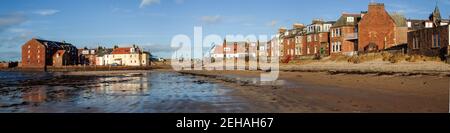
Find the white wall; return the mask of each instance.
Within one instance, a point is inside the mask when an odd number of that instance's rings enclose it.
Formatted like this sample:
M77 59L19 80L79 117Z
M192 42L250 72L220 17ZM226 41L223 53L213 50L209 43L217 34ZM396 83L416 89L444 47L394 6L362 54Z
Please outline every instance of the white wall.
M98 57L96 58L98 63L96 64L99 65L111 65L115 63L116 63L123 66L147 66L149 62L148 61L148 55L146 54L107 54L102 57Z

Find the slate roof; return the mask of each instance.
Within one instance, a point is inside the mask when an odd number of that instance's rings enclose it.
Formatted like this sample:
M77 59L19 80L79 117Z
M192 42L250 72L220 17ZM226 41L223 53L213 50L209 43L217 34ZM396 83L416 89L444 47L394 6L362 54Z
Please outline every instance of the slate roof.
M396 13L393 13L389 15L391 16L391 17L394 21L397 27L407 27L406 17L405 19L404 15Z
M341 16L332 27L350 26L356 26L359 22L361 19L361 14L351 14L345 13L341 15ZM354 17L354 21L352 22L347 22L347 17Z
M102 56L106 55L107 54L111 54L113 50L114 49L98 49L97 54L97 56L101 57Z

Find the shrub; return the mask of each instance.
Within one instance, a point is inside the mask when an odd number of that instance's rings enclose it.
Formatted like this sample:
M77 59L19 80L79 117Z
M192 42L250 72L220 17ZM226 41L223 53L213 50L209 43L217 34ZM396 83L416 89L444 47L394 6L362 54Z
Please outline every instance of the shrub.
M406 60L406 56L403 54L395 54L388 59L390 61L388 62L395 63L396 63Z

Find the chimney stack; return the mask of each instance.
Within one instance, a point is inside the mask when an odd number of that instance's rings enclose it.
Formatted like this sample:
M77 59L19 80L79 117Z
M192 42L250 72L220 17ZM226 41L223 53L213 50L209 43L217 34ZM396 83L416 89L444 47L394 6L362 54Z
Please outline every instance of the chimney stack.
M378 3L372 2L369 4L368 10L369 14L371 12L381 11L384 11L385 9L385 7L383 3Z
M282 27L279 29L279 33L283 33L286 32L286 28Z

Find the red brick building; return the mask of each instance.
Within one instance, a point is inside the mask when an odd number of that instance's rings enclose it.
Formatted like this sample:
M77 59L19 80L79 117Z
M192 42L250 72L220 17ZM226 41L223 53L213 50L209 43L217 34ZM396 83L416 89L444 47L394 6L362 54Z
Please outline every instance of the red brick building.
M330 54L329 43L330 42L329 37L329 31L332 26L335 22L326 22L322 20L313 20L312 24L308 25L306 31L306 43L305 54L302 55L311 56L327 56Z
M282 42L283 50L283 56L285 57L289 57L287 56L293 57L295 52L295 36L296 30L294 29L289 29L291 30L287 30L282 36L281 34L281 38L283 38Z
M72 65L76 65L78 60L77 55L77 48L73 45L69 43L44 40L34 38L22 45L22 67L29 68L44 68L47 66L55 66Z
M304 25L300 24L297 24L293 26L296 27L297 31L295 35L295 53L294 51L295 58L302 58L302 56L306 54L307 41L306 38L306 27Z
M385 49L402 44L407 44L407 33L408 29L406 25L406 19L402 15L398 14L389 14L385 9L384 4L380 3L369 3L368 10L367 14L363 14L362 18L358 25L358 51L361 52L377 51Z
M336 22L330 29L330 53L331 55L335 55L339 54L351 56L356 54L358 50L358 23L361 19L361 14L355 14L343 13L339 19Z

